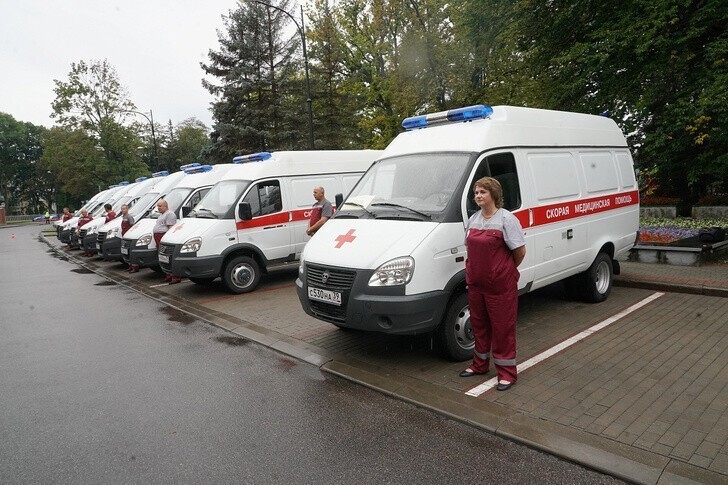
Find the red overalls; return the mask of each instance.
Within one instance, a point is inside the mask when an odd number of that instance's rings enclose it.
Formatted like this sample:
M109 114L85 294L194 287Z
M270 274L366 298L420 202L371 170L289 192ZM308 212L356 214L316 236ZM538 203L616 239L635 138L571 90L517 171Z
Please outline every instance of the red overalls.
M471 369L477 373L486 373L489 369L489 360L491 351L499 380L515 382L517 378L516 363L516 326L518 303L518 285L519 273L516 267L511 250L506 245L501 230L489 230L469 229L467 236L467 244L468 258L466 262L466 279L470 312L470 321L475 337L475 350Z

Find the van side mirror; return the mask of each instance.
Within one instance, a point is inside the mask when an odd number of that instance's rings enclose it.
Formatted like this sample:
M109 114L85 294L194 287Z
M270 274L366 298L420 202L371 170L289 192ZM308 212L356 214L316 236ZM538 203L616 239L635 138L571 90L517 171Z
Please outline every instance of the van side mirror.
M249 202L241 202L238 207L238 214L241 220L246 221L252 219L252 210Z
M335 195L335 205L338 210L341 206L343 202L343 195L340 193L339 193Z
M182 216L183 218L188 217L192 209L190 206L183 206L181 209Z

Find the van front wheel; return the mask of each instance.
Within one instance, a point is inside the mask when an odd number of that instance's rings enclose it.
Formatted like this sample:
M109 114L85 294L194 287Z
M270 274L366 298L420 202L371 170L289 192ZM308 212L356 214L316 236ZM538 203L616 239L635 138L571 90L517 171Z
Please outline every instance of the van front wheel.
M223 281L227 289L233 293L239 294L253 291L257 286L260 280L261 276L259 265L253 258L246 256L238 256L230 260L225 267L223 273Z
M446 356L455 361L464 361L472 358L475 343L473 331L470 322L470 315L467 292L463 291L452 299L447 311L445 318L436 331L436 339L440 348Z
M600 252L588 270L584 274L585 278L584 295L587 302L594 303L598 303L606 300L610 293L612 288L613 270L612 261L608 254Z

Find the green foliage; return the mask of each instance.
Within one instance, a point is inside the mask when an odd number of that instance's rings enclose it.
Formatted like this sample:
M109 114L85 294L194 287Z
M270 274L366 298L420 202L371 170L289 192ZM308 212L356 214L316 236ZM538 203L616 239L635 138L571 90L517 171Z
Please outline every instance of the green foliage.
M154 170L177 170L180 165L196 162L202 162L206 150L210 144L208 135L209 129L200 121L195 118L189 118L174 126L169 122L167 129L161 132L160 141L160 165ZM218 163L223 162L221 159Z
M52 127L43 139L44 153L40 163L46 168L55 173L61 185L61 190L74 197L82 198L97 192L109 184L111 169L109 162L104 156L103 149L99 146L98 141L81 129L74 129L58 127Z
M37 162L42 153L41 138L45 130L43 127L24 122L17 121L13 116L5 113L0 113L0 199L3 199L10 213L24 210L23 205L27 204L31 210L36 211L52 202L54 189L53 177L38 168Z
M298 61L293 54L300 49L299 38L296 34L288 38L283 38L283 32L290 21L282 12L252 2L240 4L238 8L224 17L225 30L217 32L221 50L208 52L209 62L200 64L207 75L218 78L218 84L203 80L203 85L217 98L213 105L213 116L216 123L211 137L213 144L207 155L212 160L230 160L234 155L264 150L302 148L305 137L305 99ZM272 1L272 5L284 10L291 10L290 0Z
M703 219L680 217L674 219L670 218L642 217L640 219L640 226L659 227L674 227L686 229L699 229L709 227L719 227L728 228L728 219L723 218Z

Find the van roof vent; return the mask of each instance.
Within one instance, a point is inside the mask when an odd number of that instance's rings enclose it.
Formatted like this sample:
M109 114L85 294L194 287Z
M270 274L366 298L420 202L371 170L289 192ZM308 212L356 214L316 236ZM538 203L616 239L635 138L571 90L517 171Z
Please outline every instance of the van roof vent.
M417 116L405 118L402 123L402 127L407 130L411 130L449 122L453 122L468 121L476 119L487 118L493 114L493 110L490 106L484 105L474 105L471 106L433 113Z
M234 157L232 162L237 164L257 161L261 161L269 159L273 156L268 152L261 152L242 156Z

